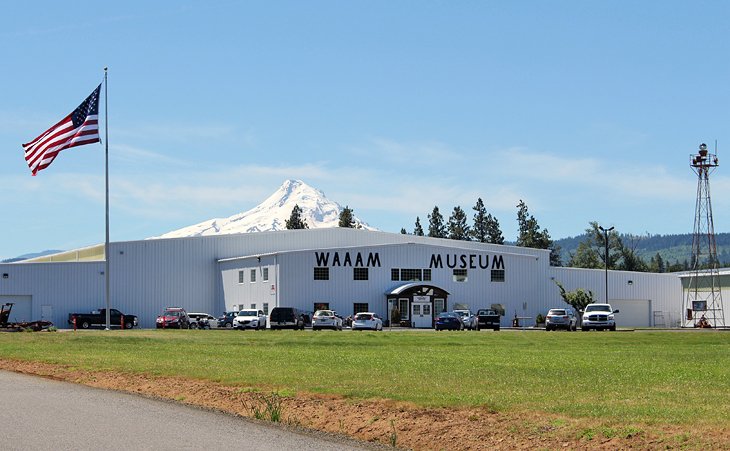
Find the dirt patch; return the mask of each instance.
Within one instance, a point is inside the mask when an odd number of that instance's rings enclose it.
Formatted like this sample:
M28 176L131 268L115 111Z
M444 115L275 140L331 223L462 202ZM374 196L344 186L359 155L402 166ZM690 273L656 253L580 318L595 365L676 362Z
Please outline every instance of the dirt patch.
M73 367L0 359L0 369L35 375L107 389L122 391L194 405L242 416L266 419L278 414L281 422L311 429L346 435L364 441L418 450L445 449L453 450L502 449L656 449L689 448L730 449L729 432L726 428L702 429L665 426L597 424L596 420L571 418L538 412L494 412L484 408L427 408L386 400L354 400L308 393L275 394L254 388L229 386L209 381L125 373L81 370Z

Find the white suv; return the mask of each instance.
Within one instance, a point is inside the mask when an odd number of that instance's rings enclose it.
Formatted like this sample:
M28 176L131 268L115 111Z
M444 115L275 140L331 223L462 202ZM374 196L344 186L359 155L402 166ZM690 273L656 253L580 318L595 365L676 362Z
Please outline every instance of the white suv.
M615 313L619 313L619 310L613 310L610 304L596 304L588 304L582 314L582 323L581 327L582 331L586 331L590 329L602 330L607 329L614 331L616 330L616 324L614 316Z

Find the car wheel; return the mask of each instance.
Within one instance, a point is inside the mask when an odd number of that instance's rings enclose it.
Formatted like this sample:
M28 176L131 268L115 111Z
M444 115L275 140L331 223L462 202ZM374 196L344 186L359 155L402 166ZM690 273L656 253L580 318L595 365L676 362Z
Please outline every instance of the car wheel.
M500 327L498 326L494 328L495 333L496 331L500 331Z
M232 324L233 323L225 323L225 328L230 329L233 327Z
M90 323L87 321L82 321L80 327L83 329L89 329L90 327Z
M611 326L610 330L612 331L616 331L616 326L614 325L615 326Z
M126 322L124 326L126 330L127 329L132 329L133 327L133 323L131 322Z
M587 327L581 327L581 330L583 331L587 331L590 329Z

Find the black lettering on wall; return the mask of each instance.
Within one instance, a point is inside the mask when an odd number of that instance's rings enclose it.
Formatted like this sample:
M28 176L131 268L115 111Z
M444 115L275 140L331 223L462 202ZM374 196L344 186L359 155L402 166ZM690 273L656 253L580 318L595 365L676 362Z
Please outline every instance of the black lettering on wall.
M492 261L492 269L505 269L502 255L498 255L500 256L495 256Z
M322 252L315 252L315 254L317 262L317 266L320 267L328 266L329 256L329 252L326 253Z

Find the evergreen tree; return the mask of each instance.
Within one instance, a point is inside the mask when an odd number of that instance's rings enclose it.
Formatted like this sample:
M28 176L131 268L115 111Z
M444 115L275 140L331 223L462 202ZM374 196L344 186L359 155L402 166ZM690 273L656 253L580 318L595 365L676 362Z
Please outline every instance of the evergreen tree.
M518 212L517 216L518 224L518 233L517 246L541 249L550 249L550 264L553 266L561 266L560 246L555 245L551 238L547 229L541 231L536 219L528 213L528 209L524 201L520 200L518 206Z
M499 225L499 221L494 217L490 214L488 214L486 220L487 228L487 242L494 244L504 244L504 237Z
M424 232L420 222L420 218L418 216L416 219L413 235L418 236L424 236Z
M353 214L353 210L348 207L350 206L345 206L343 210L340 213L338 226L346 228L356 228L356 223Z
M406 229L405 228L401 228L401 232L399 233L406 235L407 233Z
M470 241L470 228L467 223L466 213L464 211L460 206L455 206L448 222L448 238L456 240Z
M428 236L438 238L446 238L446 232L443 217L440 213L438 206L435 206L431 214L428 215L429 223L429 231Z
M657 273L661 273L666 272L665 262L658 251L655 256L651 257L649 267L649 271Z
M296 204L292 210L290 218L285 221L285 225L287 230L300 229L307 229L309 228L305 220L301 217L302 211L300 207Z
M478 199L473 209L475 212L473 218L473 225L471 233L474 240L482 243L487 242L488 236L487 211L481 198Z

